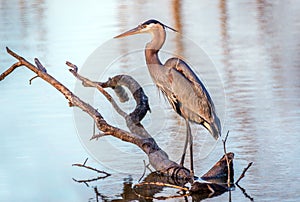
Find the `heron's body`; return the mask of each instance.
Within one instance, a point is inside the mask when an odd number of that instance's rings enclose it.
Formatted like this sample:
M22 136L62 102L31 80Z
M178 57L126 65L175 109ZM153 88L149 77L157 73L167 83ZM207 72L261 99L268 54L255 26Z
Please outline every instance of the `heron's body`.
M184 152L181 162L182 165L183 163L188 140L190 141L191 157L192 159L192 136L190 130L189 121L203 125L212 135L217 140L221 133L221 127L220 122L215 112L215 107L209 94L200 80L188 65L182 60L178 58L170 58L163 65L159 59L158 53L165 41L166 36L165 27L172 29L155 20L149 20L135 28L116 37L117 38L139 33L147 32L152 34L152 40L146 45L145 52L145 57L149 72L154 82L167 98L173 109L186 120L187 128L187 134ZM191 169L193 173L193 161L191 158Z
M161 90L168 100L172 107L179 115L188 120L195 123L206 125L214 122L215 115L215 111L213 103L207 91L204 86L198 78L185 62L180 59L176 58L169 58L164 65L148 64L148 68L151 76L153 80L157 87ZM219 135L217 131L212 135L217 139ZM167 80L169 82L164 82Z

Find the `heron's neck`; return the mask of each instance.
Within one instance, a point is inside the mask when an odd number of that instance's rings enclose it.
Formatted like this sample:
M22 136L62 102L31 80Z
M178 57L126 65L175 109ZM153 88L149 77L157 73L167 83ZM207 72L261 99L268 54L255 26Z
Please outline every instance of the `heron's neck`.
M165 41L166 35L165 31L162 27L162 29L158 29L151 32L152 36L152 40L148 43L147 44L145 49L146 63L149 65L157 64L161 64L161 63L158 57L158 53Z

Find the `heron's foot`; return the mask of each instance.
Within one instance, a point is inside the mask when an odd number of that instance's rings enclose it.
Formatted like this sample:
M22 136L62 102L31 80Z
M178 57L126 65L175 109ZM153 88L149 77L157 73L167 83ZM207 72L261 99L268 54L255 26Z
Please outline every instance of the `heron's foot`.
M194 175L194 171L192 168L190 171L190 174L192 182L195 180L198 180L199 178L199 177ZM182 158L180 164L179 164L183 169L184 165L184 158Z

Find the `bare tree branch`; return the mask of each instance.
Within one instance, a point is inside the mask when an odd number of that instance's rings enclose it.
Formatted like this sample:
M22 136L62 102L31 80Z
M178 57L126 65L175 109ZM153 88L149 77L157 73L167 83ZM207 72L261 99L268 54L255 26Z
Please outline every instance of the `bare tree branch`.
M66 87L49 74L45 68L38 59L35 59L36 66L32 64L14 52L7 48L7 53L19 60L3 73L0 76L0 80L2 80L20 66L24 66L31 70L39 77L51 85L64 95L69 102L70 106L78 107L88 114L94 121L97 128L101 131L100 135L94 135L91 139L100 138L103 134L113 136L127 142L134 144L144 151L147 155L150 163L154 168L157 171L174 179L191 179L190 171L177 163L169 159L167 153L163 151L149 133L148 133L140 122L150 109L147 97L138 83L132 78L126 75L118 75L110 79L106 82L95 82L83 77L77 73L78 67L67 61L67 66L71 67L70 72L86 86L97 88L110 102L114 108L125 120L130 132L124 130L113 126L106 122L98 110L82 100ZM227 153L225 149L225 154L201 179L229 177L233 177L233 168L232 163L234 155L233 153ZM126 101L128 96L123 87L128 88L136 102L136 107L132 113L128 114L119 107L110 94L104 90L108 87L114 89L116 93L121 99L122 101ZM216 191L218 186L214 184L210 184L206 185L206 189ZM93 170L85 165L86 161L81 167ZM79 166L79 164L74 164L75 166Z
M245 167L242 173L236 182L236 184L238 184L242 178L243 179L245 176L245 174L250 167L252 166L253 162L250 162L246 168Z
M7 48L7 52L19 61L15 63L0 75L0 81L4 79L18 67L25 66L37 75L30 80L30 84L33 79L38 77L47 82L63 94L68 101L70 106L78 107L88 114L93 119L96 126L101 132L98 134L93 134L91 140L100 138L105 135L110 135L127 142L133 143L143 150L148 156L150 163L158 173L168 176L172 179L172 183L162 182L145 182L138 185L143 186L151 185L160 186L166 186L180 189L187 192L186 188L182 188L182 183L177 183L184 178L184 185L191 178L190 171L169 159L168 155L161 149L140 122L150 109L148 99L140 85L131 77L127 75L118 75L109 79L105 82L98 82L92 81L78 74L78 67L68 61L67 64L70 68L70 72L87 87L93 87L103 94L112 105L116 112L125 119L130 132L121 129L113 126L106 122L99 111L79 98L71 91L49 74L46 69L39 60L35 58L35 66L14 52ZM223 142L224 152L224 156L205 174L200 178L211 182L194 182L188 193L197 199L194 194L198 195L201 198L216 196L229 190L233 176L233 163L234 154L226 152L226 143L228 136L228 132ZM124 87L128 88L136 102L136 106L133 112L128 114L121 109L112 97L104 88L109 88L113 89L116 94L122 103L129 99L128 95ZM83 183L89 186L88 183L94 181L105 178L111 174L86 165L87 160L82 164L73 164L73 166L82 167L106 175L96 177L91 179L81 180L72 179L79 183ZM252 164L252 161L244 170L236 184L239 188L238 182L242 179L249 168ZM224 178L226 178L228 186L226 187L223 186ZM182 197L186 196L185 192L184 195L173 196L164 198ZM246 197L248 195L241 188Z
M148 104L148 99L144 92L138 83L131 77L127 75L118 75L110 79L106 82L98 82L92 81L84 77L77 73L78 67L70 62L66 62L67 65L72 68L70 71L72 74L84 84L90 87L94 87L102 93L112 105L114 107L115 111L119 113L126 121L127 126L131 132L131 133L136 135L134 139L142 139L143 141L142 146L137 142L133 144L137 145L148 155L150 163L156 170L164 172L173 175L176 170L177 176L185 176L185 178L190 178L190 174L188 169L182 167L176 163L169 160L168 156L157 144L150 134L148 133L140 122L150 108ZM136 101L137 105L134 111L128 115L121 109L119 107L109 93L104 90L104 86L106 89L107 87L114 88L117 86L123 87L122 86L126 86L133 95Z
M226 159L227 167L227 173L228 171L227 176L227 184L229 188L231 183L231 179L230 177L231 175L230 170L231 172L230 166L229 157L228 159L226 148L226 143L229 133L229 132L228 130L224 140L222 140L223 144L224 154Z
M0 82L2 80L17 68L23 65L22 64L21 62L16 62L18 63L15 63L8 69L3 73L0 75Z
M183 178L190 178L190 173L188 169L182 167L175 162L170 160L167 154L160 148L152 137L147 132L143 127L136 123L137 119L133 120L130 115L126 117L126 121L128 126L130 126L131 133L121 129L113 126L109 124L105 121L100 113L90 105L83 101L62 84L49 74L42 68L37 67L26 60L14 52L7 48L7 52L14 57L20 61L15 64L0 76L1 80L3 79L11 73L19 66L24 66L26 67L35 73L42 79L47 82L55 88L64 95L69 102L70 106L74 106L80 108L85 112L90 115L91 118L93 118L96 125L99 130L106 134L109 134L124 141L133 143L142 149L149 157L149 161L154 168L159 171L171 176L172 176L176 170L176 177ZM114 100L109 98L109 94L104 90L102 86L97 85L97 89L101 91L110 101ZM129 89L133 90L136 86L128 84ZM122 77L120 76L118 81L122 81ZM112 85L107 82L105 82L107 86ZM143 95L140 100L145 100ZM146 108L143 112L148 110L150 108ZM145 116L138 115L138 118ZM36 58L36 62L40 62Z
M111 103L117 112L124 118L126 117L126 113L119 108L116 103L108 93L103 90L103 88L107 88L109 87L113 89L119 98L121 102L125 102L129 99L127 94L124 89L123 86L127 87L133 96L136 102L136 106L135 110L131 113L129 115L133 123L137 124L143 119L146 114L150 109L148 102L148 98L144 92L141 86L131 76L127 75L118 75L110 79L106 82L100 82L92 81L78 74L78 67L70 62L67 61L66 64L72 68L68 70L79 80L82 81L82 84L87 87L92 87L97 88L100 92L106 96L106 97Z

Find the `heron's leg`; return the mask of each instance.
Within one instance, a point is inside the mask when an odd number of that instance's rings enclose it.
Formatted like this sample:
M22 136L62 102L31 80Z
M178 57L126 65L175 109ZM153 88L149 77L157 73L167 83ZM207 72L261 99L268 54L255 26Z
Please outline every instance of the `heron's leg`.
M189 136L188 140L189 138L190 156L190 166L192 176L194 174L193 161L193 139L190 126L188 119L187 121L186 119L187 133L188 138Z
M189 125L186 125L187 129L185 142L184 147L183 153L181 158L180 165L183 166L184 164L184 162L186 151L189 138L188 129ZM185 123L188 124L188 121Z

